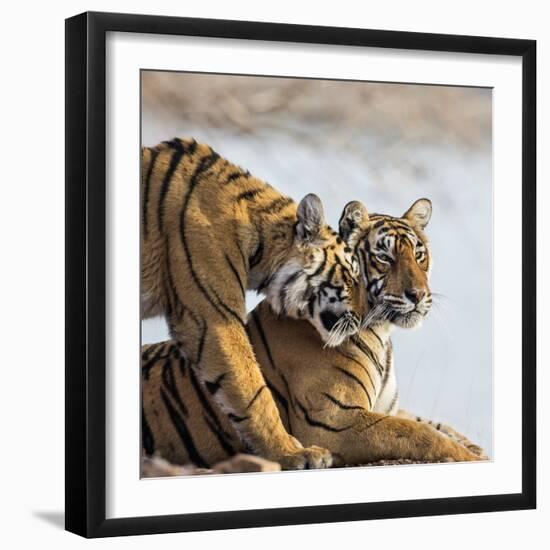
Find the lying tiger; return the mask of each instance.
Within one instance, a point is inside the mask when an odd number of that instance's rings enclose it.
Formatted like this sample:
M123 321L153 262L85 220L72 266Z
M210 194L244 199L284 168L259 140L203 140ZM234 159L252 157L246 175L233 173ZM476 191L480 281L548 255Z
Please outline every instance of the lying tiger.
M258 305L248 318L247 331L266 382L257 393L270 393L274 396L285 428L305 445L321 445L331 451L336 465L366 463L384 459L405 458L422 461L468 461L484 459L482 450L449 427L427 421L399 410L390 334L394 326L411 327L418 325L429 311L432 302L428 282L431 265L428 243L423 231L431 214L430 201L422 200L415 203L401 219L373 214L360 240L347 241L356 229L353 215L346 209L340 223L340 235L361 259L367 283L370 310L361 331L335 347L327 347L311 321L307 307L301 319L291 318L292 297L281 289L276 295ZM142 347L142 440L144 454L158 453L172 463L192 462L201 467L207 467L237 452L249 450L214 399L224 378L203 385L172 341ZM339 270L332 270L331 278L314 290L311 299L317 304L338 300L338 294L330 291L338 285Z

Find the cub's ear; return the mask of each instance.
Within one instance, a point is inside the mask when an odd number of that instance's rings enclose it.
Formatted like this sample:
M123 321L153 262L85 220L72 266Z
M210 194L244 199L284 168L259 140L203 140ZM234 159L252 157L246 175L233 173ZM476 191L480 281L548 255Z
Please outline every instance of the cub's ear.
M298 238L305 241L314 241L320 234L322 229L325 225L325 220L323 206L319 197L314 194L307 194L300 202L297 209L297 216L296 233Z
M430 200L425 198L417 200L405 213L402 217L408 220L415 229L423 230L427 225L430 220L432 213L432 204Z
M366 208L360 201L350 201L344 208L339 221L339 233L343 240L347 242L350 246L354 246L359 238L360 238L369 225L369 216Z

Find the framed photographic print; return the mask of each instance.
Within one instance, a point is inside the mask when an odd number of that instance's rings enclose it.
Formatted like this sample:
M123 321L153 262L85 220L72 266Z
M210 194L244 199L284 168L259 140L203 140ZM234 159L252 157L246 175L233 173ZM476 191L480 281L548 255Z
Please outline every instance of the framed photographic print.
M85 12L66 21L66 529L92 537L535 508L535 88L536 44L527 40Z

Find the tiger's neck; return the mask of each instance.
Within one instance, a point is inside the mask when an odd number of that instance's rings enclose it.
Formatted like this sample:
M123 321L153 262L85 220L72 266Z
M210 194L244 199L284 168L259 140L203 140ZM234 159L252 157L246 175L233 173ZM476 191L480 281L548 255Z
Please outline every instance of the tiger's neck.
M367 338L369 341L374 338L377 344L384 349L389 346L390 338L394 328L394 325L388 321L381 321L383 322L376 323L360 331L359 335L363 338Z
M394 325L388 321L384 321L365 328L351 341L362 353L361 357L364 368L369 372L369 379L374 382L374 398L372 404L372 411L388 414L395 414L398 408L398 399L397 384L393 362L393 352L392 343L390 338Z
M392 350L392 345L390 337L393 330L393 325L386 321L372 325L363 329L356 335L352 337L352 342L360 349L367 347L376 357L379 363L385 365L391 363L393 355Z
M273 199L272 203L262 208L249 208L249 215L251 224L255 229L254 244L249 260L249 288L264 293L276 273L284 265L293 246L295 235L294 229L296 222L296 204L285 197L281 195Z

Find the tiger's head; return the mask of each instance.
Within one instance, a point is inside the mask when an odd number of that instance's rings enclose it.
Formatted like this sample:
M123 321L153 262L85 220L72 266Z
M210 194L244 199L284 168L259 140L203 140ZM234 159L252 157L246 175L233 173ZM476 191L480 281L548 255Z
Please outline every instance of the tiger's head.
M273 276L266 290L267 301L276 314L307 320L314 326L327 346L337 346L360 329L368 308L367 293L362 279L359 260L354 250L360 235L359 228L365 228L368 221L367 211L361 203L349 203L344 210L339 225L353 225L358 231L347 232L345 239L326 224L321 200L315 194L309 194L298 204L297 219L294 229L294 245L286 260Z
M429 286L429 279L432 263L427 237L424 232L432 214L432 205L428 199L418 199L400 218L374 214L370 216L370 223L358 246L358 251L361 258L370 309L364 324L388 321L401 327L410 328L418 326L431 309L432 298Z

